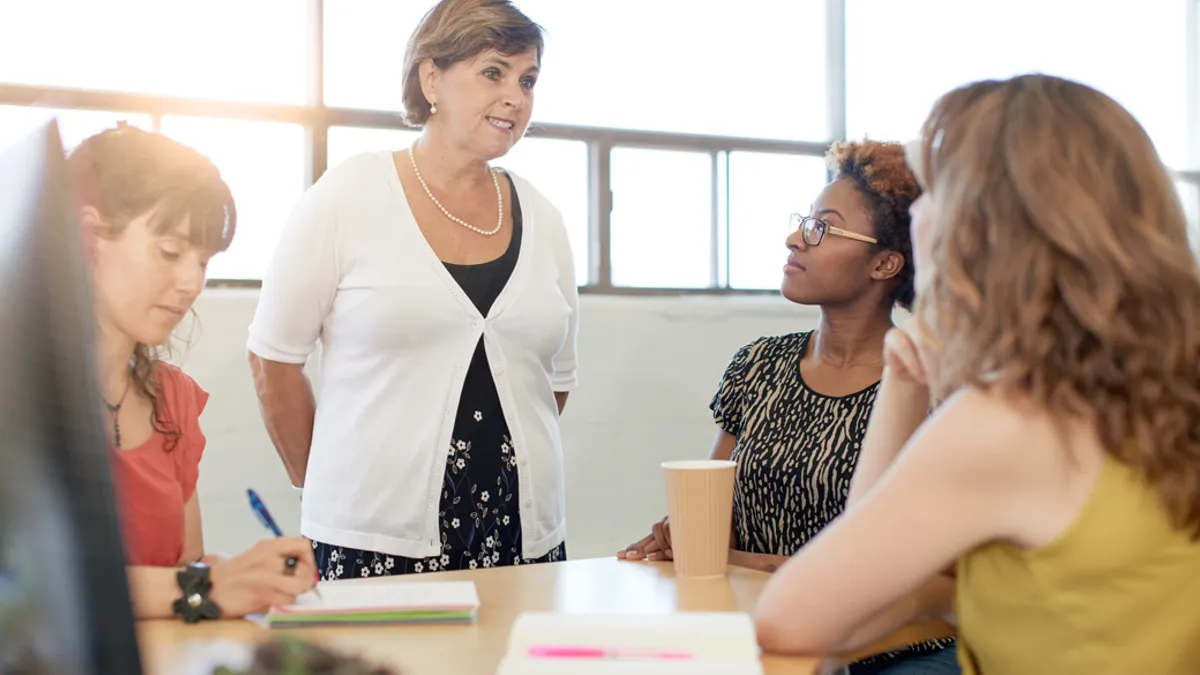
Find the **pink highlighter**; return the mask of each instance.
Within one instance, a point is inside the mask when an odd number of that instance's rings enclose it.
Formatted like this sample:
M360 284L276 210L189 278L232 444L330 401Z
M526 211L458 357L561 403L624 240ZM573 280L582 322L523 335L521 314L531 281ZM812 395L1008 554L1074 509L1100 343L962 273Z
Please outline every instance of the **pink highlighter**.
M527 654L534 658L561 659L598 659L685 660L693 658L691 654L679 652L671 652L647 650L634 650L588 646L553 645L531 646Z

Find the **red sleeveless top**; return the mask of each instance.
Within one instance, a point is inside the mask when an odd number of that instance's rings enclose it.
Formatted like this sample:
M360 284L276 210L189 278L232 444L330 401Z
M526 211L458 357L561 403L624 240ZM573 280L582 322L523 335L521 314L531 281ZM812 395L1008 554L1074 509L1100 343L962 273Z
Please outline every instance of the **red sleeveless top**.
M208 393L176 366L159 361L155 374L159 385L158 408L160 417L180 432L174 447L168 450L170 438L157 430L139 447L118 450L109 446L122 532L128 565L175 566L180 562L185 542L185 505L195 492L200 461L207 441L199 426L199 418L208 399Z

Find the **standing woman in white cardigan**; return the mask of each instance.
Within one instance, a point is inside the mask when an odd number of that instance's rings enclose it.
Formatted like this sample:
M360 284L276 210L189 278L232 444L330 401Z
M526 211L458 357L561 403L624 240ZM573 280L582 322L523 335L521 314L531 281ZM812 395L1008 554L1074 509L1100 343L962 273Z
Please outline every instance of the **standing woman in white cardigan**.
M247 347L266 427L294 485L303 488L301 533L310 539L323 580L554 561L566 559L562 455L558 417L576 381L575 351L578 299L571 252L560 214L527 180L489 167L520 139L530 119L543 46L542 30L506 0L443 0L427 14L407 45L403 86L407 121L424 129L411 149L361 154L326 172L293 210L265 278ZM320 342L320 377L316 397L302 367Z

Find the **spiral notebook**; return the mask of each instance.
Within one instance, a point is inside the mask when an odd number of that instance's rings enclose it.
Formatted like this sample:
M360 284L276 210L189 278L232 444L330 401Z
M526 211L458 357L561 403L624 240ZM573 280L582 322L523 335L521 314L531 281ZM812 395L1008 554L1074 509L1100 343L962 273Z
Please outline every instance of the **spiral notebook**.
M272 608L264 618L269 627L293 627L298 626L470 622L477 618L480 604L474 583L469 581L403 581L395 579L325 581L318 585L319 595L309 592L299 597L296 604Z

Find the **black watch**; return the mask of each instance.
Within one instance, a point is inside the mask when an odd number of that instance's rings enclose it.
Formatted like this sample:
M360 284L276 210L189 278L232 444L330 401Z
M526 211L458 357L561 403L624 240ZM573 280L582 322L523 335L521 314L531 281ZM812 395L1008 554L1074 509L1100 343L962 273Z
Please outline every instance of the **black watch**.
M192 562L177 572L176 579L183 596L174 601L172 608L175 614L180 616L185 623L195 623L203 619L218 619L222 610L209 598L212 587L210 579L210 568L208 564L200 562Z

